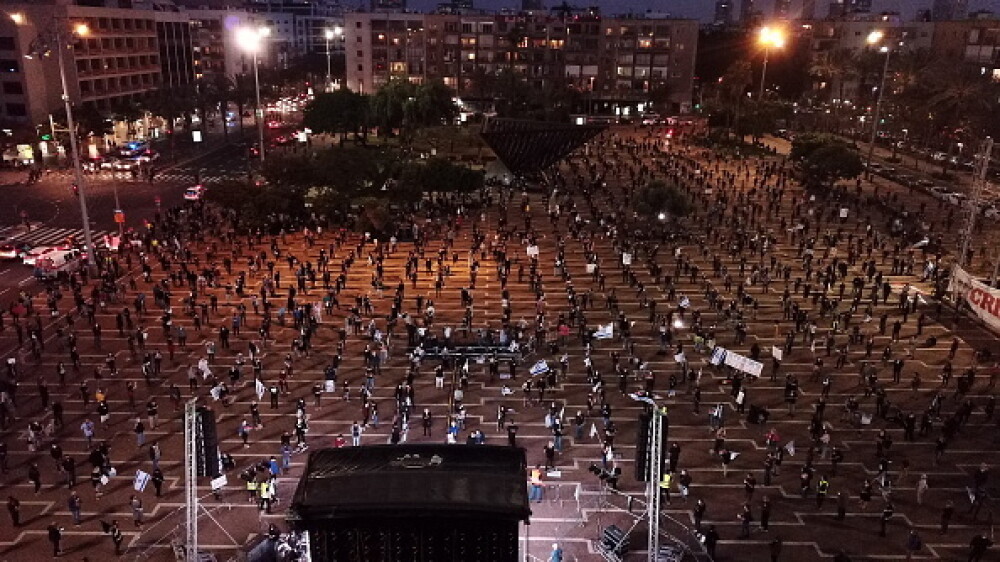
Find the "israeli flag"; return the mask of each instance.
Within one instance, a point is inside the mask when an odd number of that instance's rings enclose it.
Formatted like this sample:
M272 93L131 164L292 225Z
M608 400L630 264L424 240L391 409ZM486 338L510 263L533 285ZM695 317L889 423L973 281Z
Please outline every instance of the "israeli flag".
M710 363L717 366L722 364L725 361L727 353L726 349L721 347L715 347L713 351L710 359Z
M680 299L679 306L682 308L689 308L691 303L690 302L689 298L685 296L684 296Z
M597 339L609 339L613 338L613 322L605 325L599 325L598 329L595 332L594 337Z
M549 371L549 368L545 360L540 360L534 364L529 371L532 376L536 376L545 373Z

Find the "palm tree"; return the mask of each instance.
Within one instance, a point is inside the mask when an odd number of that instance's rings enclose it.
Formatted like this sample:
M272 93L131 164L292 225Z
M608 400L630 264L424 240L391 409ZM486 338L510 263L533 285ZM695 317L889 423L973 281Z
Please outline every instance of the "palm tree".
M818 59L809 71L812 76L827 83L827 89L832 90L835 85L838 89L834 109L836 128L840 129L840 113L845 101L845 89L846 83L854 78L857 65L855 57L850 49L838 49L828 53L825 57ZM827 101L831 101L832 96L828 94Z
M731 65L719 80L719 100L721 104L732 117L732 129L739 137L739 125L740 113L747 90L753 83L751 65L748 60L738 60Z
M235 98L235 86L233 80L223 74L214 74L211 80L212 85L211 90L214 95L214 101L217 105L219 110L223 128L224 138L228 139L228 124L227 120L229 104Z
M934 82L933 91L927 102L933 119L951 140L949 144L949 157L943 163L942 173L947 174L949 168L952 149L959 136L979 136L983 133L982 126L993 110L993 102L996 98L996 87L971 69L942 65L932 73Z
M190 89L182 86L166 86L153 91L144 100L143 104L151 113L164 119L167 123L167 132L170 137L170 146L172 154L175 143L175 124L178 119L188 117L192 111L192 99L190 95Z
M247 105L251 105L256 109L256 105L255 84L253 76L246 74L237 74L232 77L232 100L237 106L241 135L244 129L243 120L243 115Z

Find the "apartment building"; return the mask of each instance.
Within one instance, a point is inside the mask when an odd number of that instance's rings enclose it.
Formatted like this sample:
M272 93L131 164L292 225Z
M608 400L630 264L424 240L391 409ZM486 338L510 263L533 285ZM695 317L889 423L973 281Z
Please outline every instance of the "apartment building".
M107 111L126 101L156 89L162 84L181 85L194 79L190 30L187 19L175 12L82 6L63 3L4 4L7 17L0 18L0 119L13 126L46 122L49 115L62 107L56 31L60 32L72 46L62 51L69 97L74 104Z
M939 22L935 28L936 52L940 51L944 57L957 63L978 67L981 74L990 76L994 81L1000 81L1000 20L993 17L983 17L959 21Z
M605 18L594 12L565 18L541 13L481 14L354 13L345 17L345 46L348 88L369 94L395 77L416 82L438 78L461 95L476 92L477 81L505 70L516 72L535 87L570 86L597 100L631 102L651 101L656 98L672 111L689 111L699 24L695 20L624 18Z
M244 51L237 42L237 30L241 28L257 28L267 25L266 20L258 15L239 10L191 9L182 13L191 26L193 57L196 78L217 75L231 76L252 72L252 55ZM260 55L259 62L264 65L269 65L278 58L273 50L276 44L268 38Z

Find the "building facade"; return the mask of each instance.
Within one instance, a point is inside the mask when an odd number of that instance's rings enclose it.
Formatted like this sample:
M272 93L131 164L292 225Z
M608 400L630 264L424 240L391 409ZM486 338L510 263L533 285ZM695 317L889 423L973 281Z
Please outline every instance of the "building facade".
M185 18L174 12L83 6L61 3L5 4L7 14L17 14L18 22L9 17L0 18L0 72L3 85L0 91L0 119L13 125L31 125L47 121L49 114L57 112L62 106L58 55L63 56L69 98L73 104L105 112L167 84L184 84L194 80L193 50L189 25ZM56 30L64 37L67 47L59 51ZM73 33L81 24L86 26L86 34Z
M721 27L728 27L732 25L733 9L733 0L717 0L714 9L714 14L713 25Z
M966 18L968 6L966 0L934 0L931 9L931 19L934 21L949 21L962 20Z
M348 89L370 94L395 77L415 82L438 78L461 95L476 91L477 80L511 70L536 87L566 86L587 94L592 99L642 101L660 99L672 111L687 111L690 106L698 31L696 20L604 18L594 13L564 18L537 13L464 15L396 13L356 13L345 16L345 41Z

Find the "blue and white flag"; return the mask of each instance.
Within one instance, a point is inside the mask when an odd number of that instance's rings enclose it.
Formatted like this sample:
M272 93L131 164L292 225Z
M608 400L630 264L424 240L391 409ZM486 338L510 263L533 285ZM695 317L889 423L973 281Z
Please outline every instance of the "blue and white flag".
M613 336L613 322L605 325L599 325L594 335L595 339L611 339Z
M549 371L548 363L544 360L540 360L534 364L529 371L532 376L540 375Z
M722 364L725 360L727 355L727 350L722 347L715 347L713 351L710 359L710 363L717 366Z
M690 302L689 298L685 296L682 296L680 300L679 305L681 308L689 308L691 303Z

